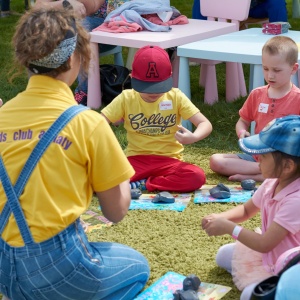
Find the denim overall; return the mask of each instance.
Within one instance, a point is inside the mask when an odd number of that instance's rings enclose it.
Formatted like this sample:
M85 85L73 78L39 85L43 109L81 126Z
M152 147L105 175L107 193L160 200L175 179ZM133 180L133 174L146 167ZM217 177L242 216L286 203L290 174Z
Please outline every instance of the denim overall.
M113 243L89 243L81 225L79 219L54 237L40 243L35 243L18 200L35 166L44 152L63 127L76 115L87 108L80 105L70 107L51 126L35 147L24 166L15 185L12 185L3 163L2 157L0 155L0 178L8 200L0 216L0 236L3 231L10 215L13 213L25 245L21 247L12 247L0 237L0 292L11 300L40 300L44 299L53 300L61 300L116 299L132 299L143 287L148 280L149 268L146 259L139 253L129 247ZM126 258L123 263L121 258Z

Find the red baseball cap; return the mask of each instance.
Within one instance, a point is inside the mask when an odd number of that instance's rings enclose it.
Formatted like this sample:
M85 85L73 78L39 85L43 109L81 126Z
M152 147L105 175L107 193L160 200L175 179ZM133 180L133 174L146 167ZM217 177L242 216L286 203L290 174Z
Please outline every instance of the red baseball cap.
M148 46L141 47L135 54L132 66L132 81L131 79L132 88L138 92L145 93L163 93L167 92L171 89L173 85L172 74L172 68L170 60L167 52L163 49L157 46Z

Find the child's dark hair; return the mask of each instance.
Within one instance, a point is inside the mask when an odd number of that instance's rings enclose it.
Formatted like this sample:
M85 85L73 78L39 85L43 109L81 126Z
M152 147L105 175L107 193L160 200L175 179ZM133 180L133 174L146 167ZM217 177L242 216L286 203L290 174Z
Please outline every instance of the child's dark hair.
M272 152L273 157L275 164L275 173L278 174L281 172L284 166L283 163L284 160L289 159L293 161L297 167L296 171L295 172L295 176L296 174L300 175L300 157L293 156L279 151L274 151L276 152Z

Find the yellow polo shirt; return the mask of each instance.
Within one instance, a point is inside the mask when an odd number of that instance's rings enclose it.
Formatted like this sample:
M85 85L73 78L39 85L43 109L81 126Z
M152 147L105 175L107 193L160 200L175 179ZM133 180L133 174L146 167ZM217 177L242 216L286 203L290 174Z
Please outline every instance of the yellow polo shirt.
M75 116L53 141L40 160L33 172L20 198L21 205L35 242L40 242L52 237L76 220L89 207L93 191L103 191L109 189L130 178L134 172L110 127L104 118L97 112L89 110ZM76 105L72 92L68 86L61 81L43 75L34 75L30 79L26 90L7 102L0 110L0 151L7 171L14 185L27 159L40 138L62 112L72 105ZM20 246L24 244L12 214L2 235L3 239L13 246ZM1 183L0 186L0 212L7 200Z

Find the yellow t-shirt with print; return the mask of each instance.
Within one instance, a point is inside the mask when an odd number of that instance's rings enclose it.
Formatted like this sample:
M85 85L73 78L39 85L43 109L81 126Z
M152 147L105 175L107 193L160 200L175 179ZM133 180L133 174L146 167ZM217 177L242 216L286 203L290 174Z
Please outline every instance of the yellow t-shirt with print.
M188 120L200 110L177 88L173 88L153 103L144 102L139 93L134 90L125 90L119 95L107 106L101 111L112 123L124 118L124 126L127 132L128 146L126 152L127 156L142 155L147 155L151 154L171 157L181 159L181 153L183 150L183 145L178 142L175 138L175 134L178 129L177 125L181 124L181 118Z
M72 223L87 209L91 201L93 191L103 191L109 189L130 178L135 173L106 120L97 112L89 110L81 113L74 117L52 142L36 166L20 198L21 205L35 242L40 242L52 237ZM26 90L5 104L0 110L0 151L7 171L14 185L21 170L30 154L40 138L64 110L73 105L77 105L71 90L64 82L46 76L34 75L30 79ZM23 242L12 214L1 237L12 246L22 246ZM1 183L0 186L0 212L7 200Z

